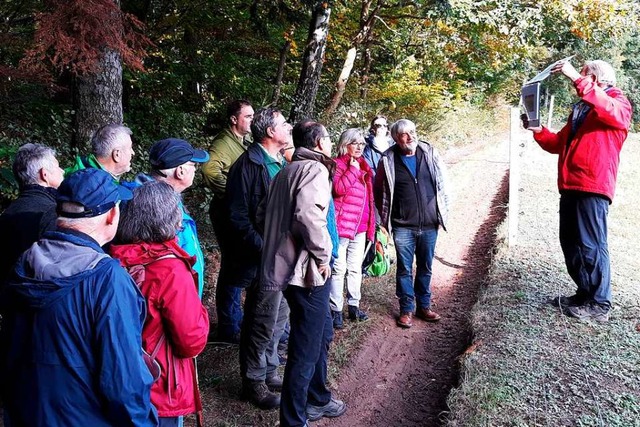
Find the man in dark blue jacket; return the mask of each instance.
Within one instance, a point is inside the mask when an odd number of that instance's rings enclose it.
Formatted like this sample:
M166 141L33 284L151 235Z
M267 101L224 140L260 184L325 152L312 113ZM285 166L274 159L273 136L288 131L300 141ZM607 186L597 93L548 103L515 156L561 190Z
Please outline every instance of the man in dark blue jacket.
M62 181L64 173L60 167L54 149L38 143L26 143L20 147L14 159L13 166L13 173L19 187L19 197L0 215L0 234L6 243L4 253L0 260L0 284L4 281L20 255L42 236L44 232L55 229L56 215L56 190Z
M273 391L281 391L282 379L277 372L279 361L277 348L289 315L289 308L281 292L266 292L261 290L257 279L263 246L262 236L258 224L258 206L266 198L271 180L287 164L280 151L292 143L292 127L277 109L269 107L258 110L254 116L251 126L254 142L238 159L231 168L227 182L227 195L230 212L230 234L234 237L229 275L234 286L247 288L240 342L240 361L243 397L262 409L272 409L280 406L280 396Z
M141 342L141 331L145 315L144 299L126 270L100 248L114 238L119 220L119 202L133 198L130 191L114 183L111 175L99 169L89 168L71 174L59 186L57 199L58 229L47 233L21 256L0 297L0 308L4 321L0 343L0 362L6 426L157 426L157 414L150 401L150 388L153 380L143 360Z

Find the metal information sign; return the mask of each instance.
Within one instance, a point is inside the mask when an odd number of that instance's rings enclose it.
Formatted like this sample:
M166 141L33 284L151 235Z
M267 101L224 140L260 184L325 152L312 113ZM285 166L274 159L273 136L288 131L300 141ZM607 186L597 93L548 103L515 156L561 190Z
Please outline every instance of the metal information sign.
M573 55L554 62L547 67L533 78L526 82L521 89L521 102L524 107L529 123L529 127L540 127L540 90L541 82L547 78L551 73L552 68L558 63L568 61L575 56Z

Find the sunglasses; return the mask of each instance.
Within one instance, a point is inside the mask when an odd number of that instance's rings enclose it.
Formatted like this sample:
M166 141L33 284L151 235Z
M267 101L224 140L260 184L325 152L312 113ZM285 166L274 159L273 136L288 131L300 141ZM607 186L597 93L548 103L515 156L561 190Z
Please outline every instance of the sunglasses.
M387 124L382 124L376 123L372 126L375 128L387 127Z

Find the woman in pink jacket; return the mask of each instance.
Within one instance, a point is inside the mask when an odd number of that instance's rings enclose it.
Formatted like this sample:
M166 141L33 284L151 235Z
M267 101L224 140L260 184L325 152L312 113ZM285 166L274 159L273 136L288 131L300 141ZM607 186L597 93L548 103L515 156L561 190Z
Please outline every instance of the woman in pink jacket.
M194 357L201 353L206 344L209 327L208 313L198 297L197 284L197 274L192 267L196 258L188 255L177 243L176 232L181 225L182 214L178 206L179 196L168 183L153 181L134 189L134 197L123 210L117 236L118 244L111 245L110 252L133 276L146 300L147 313L142 333L142 344L147 353L152 354L161 367L161 375L151 387L151 401L157 409L161 427L182 427L184 415L199 412L202 408L197 384Z
M336 169L333 180L333 193L335 205L338 233L340 240L338 257L334 263L332 277L332 287L330 299L334 328L339 329L343 327L343 291L346 275L348 314L349 319L356 321L368 321L368 315L359 308L361 295L362 265L365 252L366 241L373 241L375 232L375 213L374 208L372 170L362 155L365 145L364 137L359 129L351 128L342 133L339 143Z

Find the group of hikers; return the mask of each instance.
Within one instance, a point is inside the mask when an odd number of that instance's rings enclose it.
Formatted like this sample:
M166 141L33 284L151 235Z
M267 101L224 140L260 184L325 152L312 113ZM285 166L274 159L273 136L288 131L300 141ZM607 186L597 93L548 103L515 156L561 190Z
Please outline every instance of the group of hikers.
M399 304L396 326L411 329L415 317L429 323L441 320L431 301L432 262L439 228L446 229L450 200L444 164L434 147L418 138L415 122L402 118L389 125L385 116L375 115L366 136L358 127L343 130L335 147L325 125L307 118L291 125L275 106L254 110L249 101L237 100L228 105L225 128L212 141L208 152L174 137L154 142L149 151L149 170L126 182L120 179L131 167L134 150L130 129L120 124L107 124L93 133L90 155L76 157L74 165L63 171L52 147L30 142L19 147L12 168L20 189L18 198L0 215L0 230L9 252L0 264L0 369L5 426L182 426L186 415L194 414L202 424L202 405L198 388L196 359L210 339L238 344L242 385L241 397L264 410L279 408L281 426L307 426L310 421L343 415L348 407L327 388L327 357L334 330L344 328L345 287L348 320L356 323L370 318L360 305L366 243L375 240L376 228L383 227L393 236L396 253L396 294ZM606 321L611 302L609 264L606 242L606 210L613 196L619 151L627 133L632 109L611 80L613 69L602 61L590 61L579 74L567 61L554 68L572 80L581 99L564 128L557 133L545 128L530 128L542 148L559 155L559 187L561 194L561 244L570 274L578 286L577 295L555 299L573 317ZM207 309L202 303L205 261L194 220L183 203L180 193L192 186L198 166L213 194L209 212L222 258L215 293L217 328L211 335ZM278 357L281 346L287 346L286 359ZM284 362L284 377L277 369Z
M346 411L346 403L334 398L327 386L327 356L334 329L342 329L346 282L347 319L358 323L369 318L360 306L365 244L374 240L376 226L386 226L403 239L411 252L397 262L403 281L399 326L410 327L414 299L418 301L417 317L436 322L440 317L430 309L429 283L437 228L447 219L443 166L432 146L418 141L415 124L403 118L389 127L385 116L376 116L366 137L358 127L341 133L335 159L332 139L324 125L306 118L292 126L275 106L254 111L249 102L240 100L229 103L226 128L212 141L209 152L196 148L183 139L169 138L154 142L149 149L149 170L128 181L122 180L135 154L129 127L108 123L92 135L90 155L76 157L73 165L63 171L54 148L31 141L20 146L12 164L20 195L0 216L0 231L11 244L9 256L3 259L0 295L4 425L183 425L185 415L202 412L195 360L210 339L239 344L241 397L264 409L280 409L281 425L300 426L324 417L338 417ZM217 331L211 337L207 310L201 301L204 285L204 258L195 223L181 200L181 193L193 185L195 172L202 164L203 180L213 191L210 213L222 257L216 290ZM287 348L283 378L277 371L282 362L277 351L284 341ZM419 256L415 294L412 282L413 251Z

